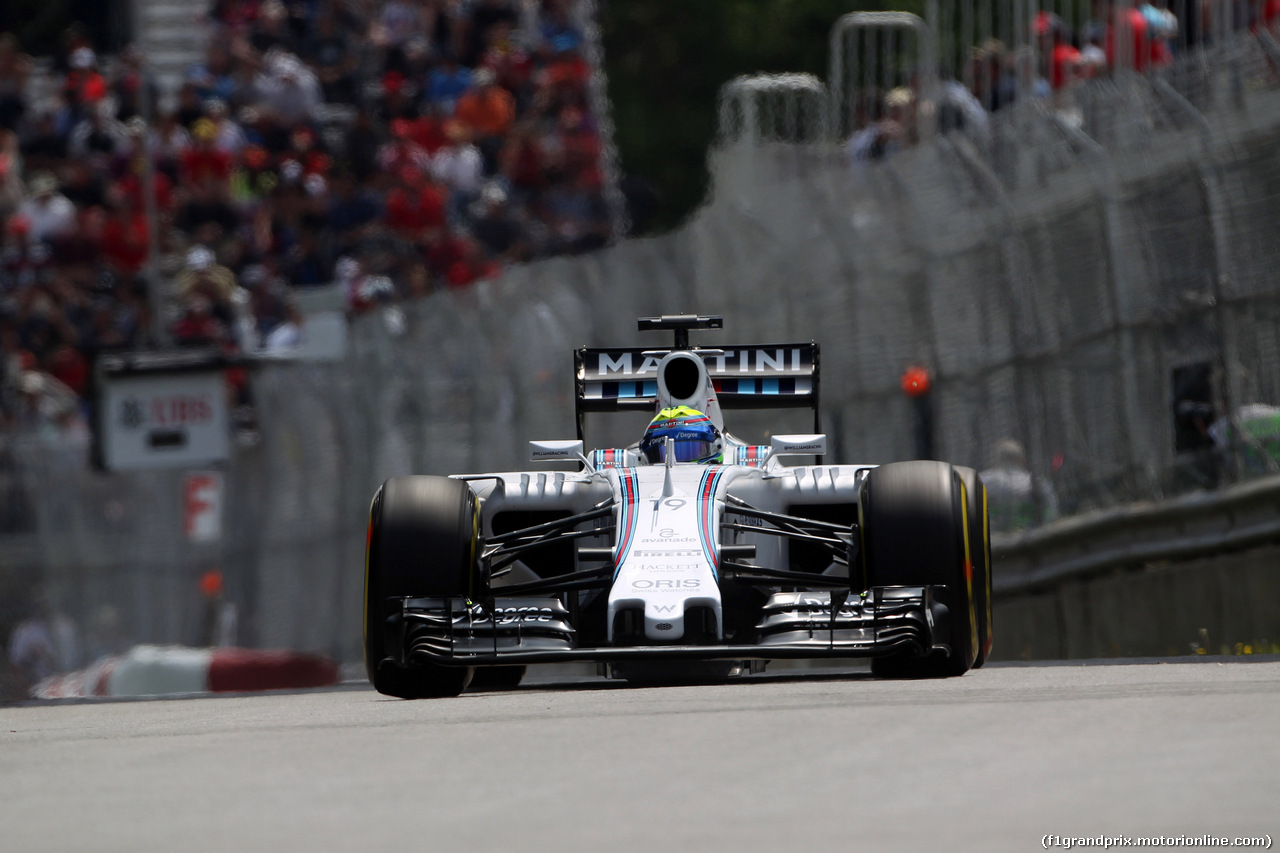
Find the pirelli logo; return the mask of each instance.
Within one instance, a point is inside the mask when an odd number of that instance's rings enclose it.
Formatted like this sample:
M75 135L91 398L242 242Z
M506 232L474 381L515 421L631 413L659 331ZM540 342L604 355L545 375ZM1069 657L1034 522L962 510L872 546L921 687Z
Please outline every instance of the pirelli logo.
M632 556L639 557L673 558L682 557L699 557L703 556L703 550L665 550L643 549L637 549L632 551Z

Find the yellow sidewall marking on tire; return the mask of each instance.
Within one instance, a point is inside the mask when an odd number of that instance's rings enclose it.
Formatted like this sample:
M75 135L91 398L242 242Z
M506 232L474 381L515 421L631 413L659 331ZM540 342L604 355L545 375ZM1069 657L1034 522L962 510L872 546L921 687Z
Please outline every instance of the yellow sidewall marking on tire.
M986 636L982 638L983 648L983 654L989 656L993 643L994 634L993 621L992 582L992 570L989 527L988 493L983 483L980 487L982 495L982 518L983 542L986 571L985 585L986 605Z
M973 565L971 556L969 530L967 512L967 490L962 479L956 477L960 484L961 492L962 523L964 543L964 565L970 628L970 650L976 655L979 648L978 632L973 591Z
M478 540L479 519L480 517L478 504L473 495L472 500L472 529L468 568L468 576L467 587L469 600L473 598L475 594L474 583L476 563L476 552Z
M370 558L374 519L373 514L374 507L381 492L380 487L371 502L366 537L366 545L364 573L364 604L362 620L363 631L362 638L362 646L367 660L368 635L369 628L368 611L370 588Z

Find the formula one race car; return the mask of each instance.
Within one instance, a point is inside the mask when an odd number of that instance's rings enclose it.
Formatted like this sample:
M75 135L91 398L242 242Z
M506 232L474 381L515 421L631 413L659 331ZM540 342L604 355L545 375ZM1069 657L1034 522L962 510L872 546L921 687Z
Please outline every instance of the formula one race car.
M671 349L579 349L575 355L578 440L531 442L531 462L576 463L578 470L397 477L385 482L372 499L366 549L364 646L367 674L378 692L405 698L457 695L472 682L514 687L530 663L593 661L603 675L637 681L706 681L763 669L767 660L870 657L872 672L881 677L958 676L986 661L992 636L986 491L973 470L933 461L866 464L821 464L827 440L818 430L819 350L815 343L713 348L689 345L689 330L722 328L721 317L677 315L640 319L639 329L675 331ZM814 410L814 434L774 435L768 445L747 445L724 430L722 410L796 406ZM632 410L654 416L642 439L628 447L583 451L585 413ZM787 465L784 460L808 456L820 464Z

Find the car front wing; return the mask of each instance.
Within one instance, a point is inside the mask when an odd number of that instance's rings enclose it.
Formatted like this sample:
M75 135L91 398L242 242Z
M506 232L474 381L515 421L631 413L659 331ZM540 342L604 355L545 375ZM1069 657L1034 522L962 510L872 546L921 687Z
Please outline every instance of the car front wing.
M934 587L876 587L864 594L843 596L832 591L778 592L769 597L754 632L753 642L705 644L578 645L570 614L558 597L497 597L487 603L457 598L408 597L400 600L399 610L387 619L388 643L400 665L514 665L575 661L748 660L873 657L899 652L923 655L936 650L946 651L948 608L936 598Z

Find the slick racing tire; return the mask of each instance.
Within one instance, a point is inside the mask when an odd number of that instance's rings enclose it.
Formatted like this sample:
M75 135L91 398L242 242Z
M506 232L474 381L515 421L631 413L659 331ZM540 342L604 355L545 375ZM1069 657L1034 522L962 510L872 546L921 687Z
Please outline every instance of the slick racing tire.
M522 665L477 666L470 685L471 689L481 689L504 690L517 688L526 674L527 667Z
M364 646L367 677L379 693L409 699L460 695L471 680L473 668L431 664L406 666L397 663L398 654L391 654L388 621L398 604L393 599L411 596L467 597L476 556L477 515L474 495L465 482L438 476L407 476L387 480L375 495L371 508L367 538L365 587Z
M971 668L977 656L977 621L971 571L967 570L969 555L966 500L962 480L952 466L931 460L887 464L869 471L859 501L865 575L870 586L939 586L935 597L947 607L946 625L940 625L950 653L935 651L925 655L903 651L872 659L872 674L883 678L957 677Z
M977 619L979 645L973 668L979 668L988 660L993 644L992 584L990 550L990 529L987 493L984 485L974 468L955 466L956 470L965 486L968 504L969 541L973 572L974 605Z

